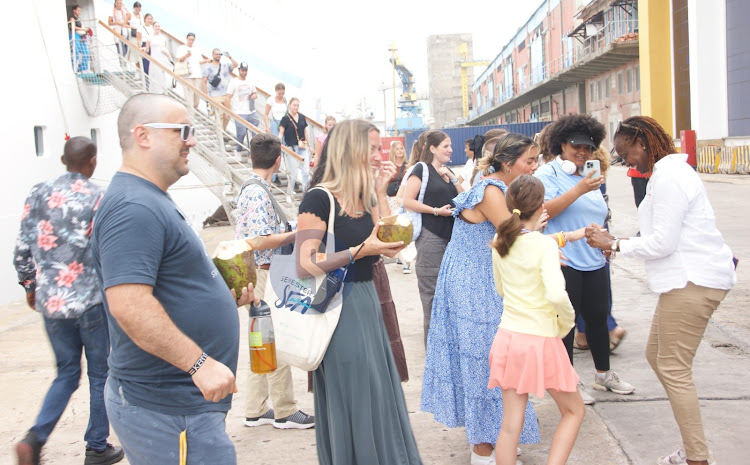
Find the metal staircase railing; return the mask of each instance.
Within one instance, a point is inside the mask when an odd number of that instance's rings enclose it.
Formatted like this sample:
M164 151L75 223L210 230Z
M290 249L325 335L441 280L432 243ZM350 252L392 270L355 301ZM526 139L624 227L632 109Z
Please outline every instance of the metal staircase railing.
M274 97L275 91L270 92L261 88L256 83L256 89L258 92L258 97L255 102L255 106L260 118L261 123L259 127L265 131L269 130L265 126L263 117L267 100ZM324 125L320 122L304 114L309 124L308 129L309 129L311 153L315 153L316 146L317 142L316 137L324 133ZM179 46L184 45L184 41L163 29L161 34L165 34L169 39L170 52L174 55ZM241 7L237 6L238 10L241 14L245 14ZM293 96L287 92L286 96L287 100ZM211 57L202 55L203 60ZM239 58L238 61L244 61Z
M130 47L136 46L100 20L92 25L93 35L88 38L88 69L78 69L76 75L84 105L91 115L101 114L119 109L127 99L138 93L159 90L180 103L186 108L194 125L196 145L191 151L197 155L190 158L190 170L222 203L230 222L234 221L231 212L239 189L247 178L251 168L250 163L237 160L234 156L235 147L238 142L249 155L249 138L263 130L250 124L227 108L212 101L208 95L173 73L171 69L141 51L139 47L134 48L143 59L150 61L150 68L162 70L166 86L157 81L158 72L148 77L141 68L127 61L118 51L116 43L124 41ZM284 183L289 181L288 171L283 162L279 175L281 186L271 185L272 192L292 216L296 215L298 202L301 194L287 196ZM210 106L230 116L230 122L237 121L248 129L248 139L239 143L233 130L234 124L227 124L228 131L206 111ZM185 102L183 89L186 85L203 100L198 111ZM282 145L285 161L291 159L301 163L303 158ZM80 57L76 56L76 45L71 41L73 63L80 63Z

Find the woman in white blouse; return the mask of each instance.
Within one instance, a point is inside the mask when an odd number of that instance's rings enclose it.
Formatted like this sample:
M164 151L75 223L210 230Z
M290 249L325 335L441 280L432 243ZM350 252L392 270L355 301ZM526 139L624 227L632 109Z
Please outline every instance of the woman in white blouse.
M714 213L701 180L693 168L686 163L687 154L677 154L671 138L656 121L648 117L639 116L627 119L619 125L614 137L615 149L627 166L635 168L642 173L652 173L645 197L638 210L641 237L618 238L597 227L587 228L586 235L591 246L645 260L648 284L652 291L660 294L652 324L646 352L647 359L666 391L682 436L683 447L673 453L658 460L658 464L716 465L708 449L702 424L698 397L692 378L692 361L711 316L736 281L735 266L732 253L716 227Z
M161 33L161 27L159 22L154 22L153 27L154 33L147 39L147 46L151 56L152 61L160 63L171 70L173 66L173 60L168 48L166 35ZM167 83L166 74L160 66L154 64L149 67L150 88L150 92L157 93L165 93L167 89Z

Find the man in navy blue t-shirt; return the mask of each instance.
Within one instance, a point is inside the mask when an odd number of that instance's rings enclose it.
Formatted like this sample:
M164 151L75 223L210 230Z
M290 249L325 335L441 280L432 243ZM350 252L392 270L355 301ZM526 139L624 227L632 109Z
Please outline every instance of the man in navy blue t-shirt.
M237 307L255 301L251 286L237 300L222 279L209 257L201 240L167 192L167 188L189 172L188 155L195 142L187 110L169 97L153 94L139 94L129 99L122 108L118 121L118 129L123 155L123 164L113 178L95 217L92 238L94 264L104 295L109 322L111 349L105 401L111 424L121 442L131 465L177 462L184 450L189 451L190 462L236 464L235 448L225 431L225 418L234 392L239 342L239 321Z

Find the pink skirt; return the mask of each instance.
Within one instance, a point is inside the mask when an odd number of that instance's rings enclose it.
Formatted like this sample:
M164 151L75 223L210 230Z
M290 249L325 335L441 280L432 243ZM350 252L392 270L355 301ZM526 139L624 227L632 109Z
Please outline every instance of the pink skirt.
M514 332L498 328L489 356L490 370L488 388L500 387L504 389L513 389L519 394L533 393L541 399L548 388L562 392L576 392L579 378L571 364L562 339L554 337L545 337Z

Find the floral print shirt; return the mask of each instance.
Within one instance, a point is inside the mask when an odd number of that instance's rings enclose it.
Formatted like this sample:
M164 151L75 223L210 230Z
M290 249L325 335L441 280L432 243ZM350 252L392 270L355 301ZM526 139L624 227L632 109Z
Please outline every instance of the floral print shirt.
M249 184L240 193L237 200L237 207L234 212L236 223L236 230L235 239L249 238L282 233L281 225L270 198L264 189L256 184ZM255 265L261 265L270 264L275 250L270 250L255 251ZM270 190L268 183L252 171L249 176L261 182L266 188Z
M88 178L79 173L68 172L59 177L35 185L27 197L21 219L21 226L14 253L14 264L21 284L27 292L35 292L36 310L42 312L46 318L78 318L89 308L102 302L102 297L94 270L90 244L93 216L105 190L91 183Z

